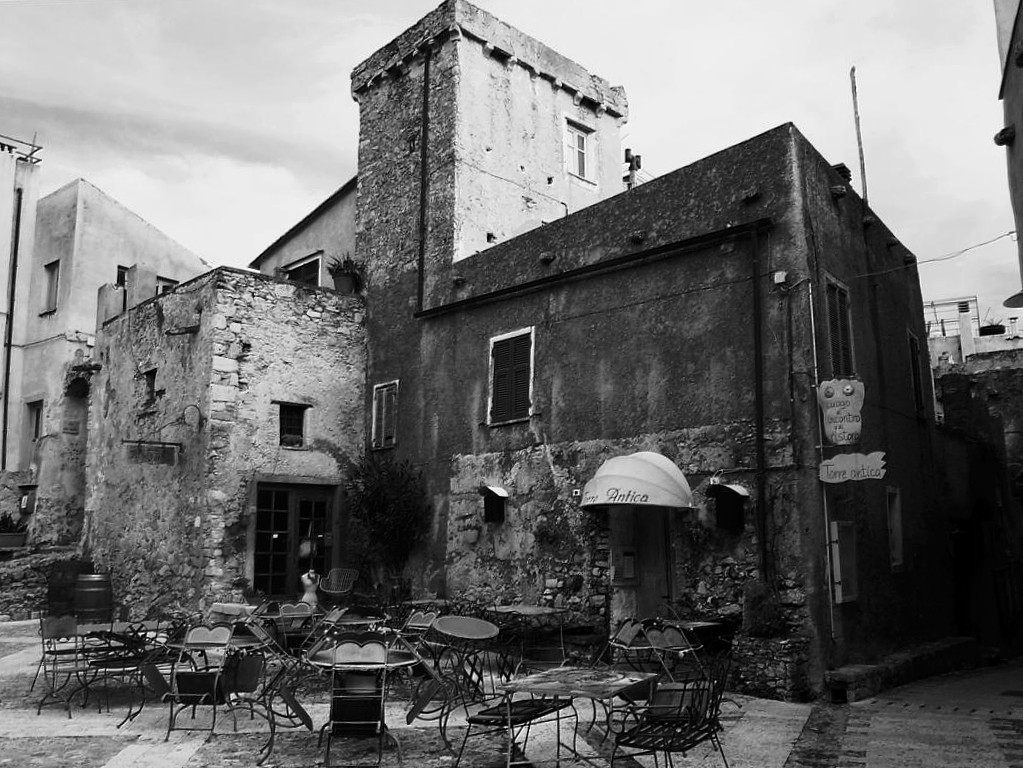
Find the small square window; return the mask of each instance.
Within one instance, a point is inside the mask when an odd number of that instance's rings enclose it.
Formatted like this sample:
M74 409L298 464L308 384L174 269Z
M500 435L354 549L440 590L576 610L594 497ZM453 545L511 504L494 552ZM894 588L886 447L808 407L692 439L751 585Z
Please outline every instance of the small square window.
M168 278L157 276L157 293L158 295L166 293L173 290L179 283L179 281Z
M279 402L279 444L288 447L302 447L304 443L304 423L305 413L309 406L305 405Z
M284 273L287 280L313 286L319 286L320 280L320 257L315 257L291 266L284 267Z
M44 299L43 312L51 312L57 309L58 294L60 270L60 261L56 260L44 266L45 290Z
M371 444L372 448L390 448L396 446L396 428L398 380L374 386L372 409L372 427Z

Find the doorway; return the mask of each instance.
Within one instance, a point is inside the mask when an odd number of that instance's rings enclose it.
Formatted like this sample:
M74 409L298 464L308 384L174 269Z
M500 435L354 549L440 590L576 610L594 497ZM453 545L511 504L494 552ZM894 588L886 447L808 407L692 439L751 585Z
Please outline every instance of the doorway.
M624 505L610 508L610 526L612 573L612 606L613 622L628 617L644 618L656 616L662 605L671 603L674 596L670 542L669 509L660 507Z
M269 598L293 600L302 593L301 575L311 570L324 575L330 568L333 542L332 529L334 488L327 486L313 486L260 483L257 487L257 496L253 566L253 589Z

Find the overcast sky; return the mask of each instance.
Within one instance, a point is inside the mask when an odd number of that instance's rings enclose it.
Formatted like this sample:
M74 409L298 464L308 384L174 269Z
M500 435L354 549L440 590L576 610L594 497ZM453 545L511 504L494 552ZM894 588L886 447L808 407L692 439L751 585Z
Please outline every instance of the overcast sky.
M1023 311L1002 308L1001 302L1021 287L1015 242L1008 236L954 258L927 263L1013 231L1003 150L991 138L1002 127L996 28L991 0L952 3L929 0L736 0L714 3L692 0L482 0L477 4L627 91L631 110L623 144L642 154L645 174L660 175L791 120L831 163L846 162L860 187L849 73L855 64L871 207L917 256L925 301L977 295L982 320L1005 321ZM44 194L82 176L212 263L243 266L356 172L358 115L348 81L354 66L439 4L426 0L0 0L0 133L42 143L41 190Z

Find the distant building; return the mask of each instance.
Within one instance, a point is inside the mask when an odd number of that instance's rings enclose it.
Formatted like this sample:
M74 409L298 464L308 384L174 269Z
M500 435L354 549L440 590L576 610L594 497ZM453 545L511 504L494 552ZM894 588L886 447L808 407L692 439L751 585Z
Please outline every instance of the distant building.
M95 338L98 290L105 281L118 284L116 302L120 307L129 306L171 288L208 268L204 261L81 178L36 201L35 185L27 180L33 166L26 161L15 164L15 201L20 206L18 220L21 235L1 270L11 288L4 296L14 319L5 347L2 456L8 487L18 481L18 508L30 514L30 540L36 544L77 542L83 522L85 454L90 378L95 366L91 356Z

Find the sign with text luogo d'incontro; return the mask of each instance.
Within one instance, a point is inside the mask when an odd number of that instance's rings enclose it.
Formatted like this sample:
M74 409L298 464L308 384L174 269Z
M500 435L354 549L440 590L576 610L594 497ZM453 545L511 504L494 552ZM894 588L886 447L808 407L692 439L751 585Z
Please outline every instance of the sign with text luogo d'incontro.
M856 379L833 379L821 382L818 388L818 400L822 413L822 422L825 439L832 445L852 445L859 442L862 424L861 413L864 400L864 384Z
M883 479L886 473L884 452L878 451L868 454L856 453L840 454L821 462L819 470L819 477L822 482L829 483L841 483L851 481Z

